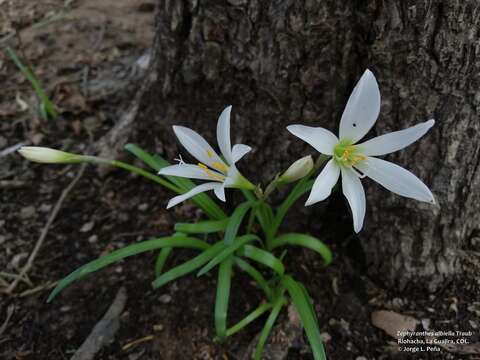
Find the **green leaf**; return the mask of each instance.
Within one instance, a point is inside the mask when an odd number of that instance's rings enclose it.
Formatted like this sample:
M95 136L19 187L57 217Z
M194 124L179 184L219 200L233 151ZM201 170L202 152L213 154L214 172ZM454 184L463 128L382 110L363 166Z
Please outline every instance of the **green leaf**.
M155 264L155 270L154 268L155 277L159 277L161 275L164 265L170 254L173 249L170 247L166 248L164 248L160 250L160 252L157 257Z
M194 258L176 267L169 270L159 277L154 280L152 284L153 288L157 289L169 282L182 276L194 271L206 263L223 249L224 245L222 241L219 241L200 254Z
M286 301L282 294L282 292L275 302L262 330L256 346L254 358L256 360L261 360L261 356L263 352L264 347L273 327L280 312L283 306L285 305Z
M175 230L185 233L194 234L202 234L213 233L225 230L227 226L229 218L218 220L211 220L199 222L193 224L189 223L179 223L175 224Z
M171 165L170 163L158 155L153 156L133 143L125 145L125 149L140 159L157 172L164 167ZM223 210L205 193L201 193L190 199L199 207L212 219L222 219L227 217ZM171 176L163 176L166 178L177 187L182 190L177 193L183 194L198 185L186 178Z
M308 178L304 178L296 184L296 185L287 197L278 208L277 212L274 218L272 228L273 226L272 236L275 236L283 220L291 206L299 199L302 195L311 190L312 186L313 186L314 180L308 180Z
M268 267L269 267L279 274L283 276L284 270L284 266L282 262L277 258L269 252L248 244L238 250L237 254L243 256L247 257Z
M265 293L266 296L270 301L273 297L273 292L268 283L261 273L254 267L246 261L238 257L234 258L235 263L240 269L244 271L254 279L258 285Z
M237 236L238 231L243 219L248 211L252 206L251 202L248 201L241 204L235 209L228 222L225 232L224 241L225 245L231 245Z
M320 334L317 317L310 300L308 294L306 294L306 290L296 281L290 276L285 276L281 279L283 284L287 290L298 313L308 338L315 360L326 360L326 356Z
M6 47L5 50L8 55L18 68L20 71L30 83L41 103L40 108L43 117L47 118L57 119L59 115L57 110L55 106L51 101L45 92L40 83L38 79L33 72L28 66L24 65L17 55L15 51L10 47Z
M253 311L240 321L226 331L226 335L227 337L232 335L236 333L241 330L249 324L255 320L272 307L273 306L269 303L265 303L260 305Z
M280 236L276 238L272 241L270 245L271 249L278 247L287 245L300 246L308 248L316 252L323 258L325 265L329 265L332 260L332 253L328 247L322 242L318 239L312 236L306 234L296 233L288 233Z
M246 244L253 241L260 241L259 237L250 233L249 235L245 235L237 238L235 242L231 245L227 246L207 264L198 272L197 276L202 276L214 267L223 261L237 250Z
M151 250L168 247L176 247L191 248L203 250L209 247L207 243L198 239L190 237L182 237L173 236L169 237L159 238L129 245L123 248L114 251L82 266L61 280L48 297L47 302L50 302L56 295L73 282L112 263L117 262L127 257Z
M215 327L217 336L219 340L225 339L227 335L227 316L230 292L231 280L232 272L233 256L230 256L220 264L218 274L217 287L215 305L214 315L215 319Z

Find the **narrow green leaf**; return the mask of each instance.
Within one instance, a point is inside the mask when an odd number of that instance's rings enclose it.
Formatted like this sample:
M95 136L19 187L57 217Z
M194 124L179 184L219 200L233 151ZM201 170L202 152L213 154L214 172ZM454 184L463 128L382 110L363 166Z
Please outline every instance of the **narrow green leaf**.
M283 284L287 290L298 313L305 330L308 339L311 346L314 357L315 360L326 360L326 356L320 334L317 317L310 300L308 294L305 293L306 290L296 281L290 276L285 276L281 279Z
M170 163L158 155L151 155L147 152L134 144L125 144L125 149L140 159L157 172L162 168L171 165ZM223 210L205 193L201 193L190 199L199 207L212 219L222 219L227 217ZM171 176L163 176L181 190L176 192L181 194L186 192L198 185L186 178Z
M41 111L43 111L43 116L48 119L50 117L55 120L59 115L57 110L55 106L51 101L45 92L40 83L38 79L33 72L28 66L24 65L17 55L15 51L10 47L6 47L5 51L21 72L27 79L31 84L37 96L40 100Z
M256 346L254 358L256 360L261 360L261 356L263 352L264 347L279 314L283 306L285 305L286 301L282 294L280 295L275 302L262 330Z
M225 233L224 241L226 245L231 245L237 236L238 231L243 219L248 211L252 206L251 202L247 201L239 205L234 211L229 220L226 228Z
M227 226L229 218L218 220L211 220L198 222L193 224L191 223L179 223L175 224L175 230L180 231L184 233L195 234L202 234L213 233L225 230Z
M234 258L235 263L240 269L244 271L254 279L258 285L265 293L266 296L270 301L273 297L273 292L268 283L261 273L254 267L246 261L238 257Z
M192 237L180 237L173 236L169 237L159 238L129 245L123 248L114 251L108 254L86 264L71 273L61 280L48 297L47 302L50 302L56 295L73 282L108 265L121 260L127 257L151 250L168 247L176 247L191 248L203 250L209 247L208 243Z
M176 267L171 269L153 281L152 287L156 289L159 288L167 283L191 272L197 269L206 263L223 249L224 245L222 241L219 241L197 256L190 260Z
M306 234L296 233L288 233L280 236L274 239L271 243L271 249L278 247L287 245L300 246L308 248L316 252L323 258L325 265L329 265L332 260L332 253L328 247L328 246L318 239L312 236Z
M253 241L260 241L259 237L250 233L249 235L245 235L237 238L231 245L227 246L207 264L198 272L197 276L202 276L218 264L223 261L237 250L246 244Z
M249 324L255 320L272 307L270 303L264 303L260 305L243 319L233 326L231 328L227 329L226 334L227 337L232 335L236 333L241 330Z
M299 199L302 195L311 190L312 186L313 186L314 180L308 180L308 178L304 178L296 184L296 185L292 190L288 196L282 203L279 207L274 218L273 225L272 236L275 236L283 220L291 206Z
M219 340L225 339L227 335L227 316L230 293L231 280L232 272L233 256L230 256L220 264L218 274L216 297L214 314L215 320L215 327L217 336Z
M269 252L248 244L240 248L236 254L247 257L268 267L269 267L279 274L283 276L284 270L284 266L282 262L277 258Z
M161 274L166 261L168 258L170 254L173 249L170 247L166 248L161 249L157 257L155 264L154 273L155 273L155 277L159 277Z

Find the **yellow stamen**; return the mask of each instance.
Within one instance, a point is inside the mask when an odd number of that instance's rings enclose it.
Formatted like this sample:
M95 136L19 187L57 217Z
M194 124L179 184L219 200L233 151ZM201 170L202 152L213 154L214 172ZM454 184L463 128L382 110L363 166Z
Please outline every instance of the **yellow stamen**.
M214 162L213 164L212 162L212 167L215 169L220 171L221 172L226 173L228 171L228 167L223 163L219 162Z
M214 154L212 150L207 150L206 152L208 157L211 158L212 158Z
M215 180L222 181L224 181L225 178L222 176L211 171L206 165L202 163L198 163L198 166L211 178Z

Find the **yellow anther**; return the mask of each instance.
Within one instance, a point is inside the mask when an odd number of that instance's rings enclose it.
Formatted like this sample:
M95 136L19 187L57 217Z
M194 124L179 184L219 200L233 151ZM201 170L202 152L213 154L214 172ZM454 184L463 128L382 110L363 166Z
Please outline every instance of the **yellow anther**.
M206 165L202 163L198 163L198 167L202 169L209 177L215 180L222 181L225 179L224 177L211 171Z
M214 154L212 150L206 150L207 156L210 158L212 158Z
M212 167L215 169L220 171L221 172L226 173L228 171L228 167L223 163L219 162L214 162L213 164L212 162Z

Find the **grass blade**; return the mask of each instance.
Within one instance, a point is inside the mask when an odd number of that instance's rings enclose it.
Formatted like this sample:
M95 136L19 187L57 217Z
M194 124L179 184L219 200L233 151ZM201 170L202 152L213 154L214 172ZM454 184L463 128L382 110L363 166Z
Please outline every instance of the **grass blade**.
M159 288L167 283L191 272L197 269L206 263L223 249L224 245L222 241L220 241L215 244L211 246L206 250L204 250L201 254L186 262L166 272L152 282L152 287L155 289Z
M272 249L278 247L287 245L300 246L311 249L319 254L323 258L325 266L329 265L332 260L332 253L330 249L323 242L316 238L312 236L304 234L298 233L288 233L280 236L276 238L271 242L270 247Z
M235 264L242 270L244 271L254 279L260 288L264 291L266 296L269 300L273 300L273 292L268 283L261 273L254 267L246 261L236 256L234 259Z
M256 346L254 358L256 360L261 360L261 356L263 352L264 347L279 314L283 306L285 305L286 301L282 294L280 295L275 302L262 330Z
M129 245L123 248L114 251L108 254L86 264L71 273L61 280L48 297L47 302L51 302L56 295L73 282L87 275L113 263L121 260L127 257L151 250L167 247L176 247L191 248L203 250L209 247L207 243L196 238L172 236L168 237L159 238Z
M234 211L229 220L225 231L225 235L224 239L225 245L231 245L237 236L238 231L243 219L248 211L252 206L251 202L247 201L239 205Z
M249 258L266 266L272 269L280 275L283 275L284 271L284 266L282 262L277 258L269 252L248 244L238 250L238 255L244 256Z
M40 100L41 104L46 114L53 119L57 119L59 115L57 110L54 104L50 100L41 86L39 81L30 68L22 63L13 49L8 46L5 50L8 55L18 68L31 84L37 96Z
M311 346L314 357L315 360L326 360L326 354L321 339L320 332L316 315L308 295L303 287L290 276L286 276L281 279L283 284L287 290L298 313L305 330L308 339Z
M232 271L233 255L232 255L222 262L219 267L217 285L216 297L214 314L215 320L215 328L218 339L221 340L225 339L227 335L227 316L230 292Z
M212 220L204 221L192 224L190 223L179 223L175 224L175 230L185 233L192 234L204 234L213 233L225 230L227 226L229 218L218 220Z
M226 334L227 337L232 335L236 333L241 330L249 324L255 320L272 307L273 306L269 303L265 303L260 305L243 319L233 326L231 328L227 329Z
M173 249L170 247L166 248L164 248L160 250L160 252L157 257L155 264L154 273L155 273L155 277L159 277L161 274L166 261L168 258L170 254Z
M274 218L272 228L273 226L272 236L275 236L283 220L291 206L305 193L311 190L312 186L313 186L314 180L308 180L308 178L304 178L296 184L296 185L292 190L288 196L282 203L278 208L277 212Z
M237 250L246 244L253 241L258 241L260 240L256 235L251 234L238 237L234 243L226 247L198 272L197 276L201 276L208 272L214 267L223 261Z

